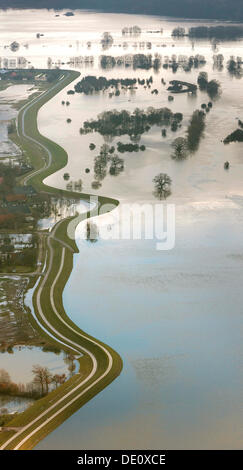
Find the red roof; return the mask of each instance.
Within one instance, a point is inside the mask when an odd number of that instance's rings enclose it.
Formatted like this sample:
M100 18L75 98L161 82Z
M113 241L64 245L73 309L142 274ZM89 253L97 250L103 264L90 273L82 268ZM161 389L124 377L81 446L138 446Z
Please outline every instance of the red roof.
M0 223L10 219L14 218L14 215L10 214L0 214Z
M27 199L26 195L22 194L10 194L6 195L6 198L7 202L16 202L20 201L20 202L24 201L28 200Z

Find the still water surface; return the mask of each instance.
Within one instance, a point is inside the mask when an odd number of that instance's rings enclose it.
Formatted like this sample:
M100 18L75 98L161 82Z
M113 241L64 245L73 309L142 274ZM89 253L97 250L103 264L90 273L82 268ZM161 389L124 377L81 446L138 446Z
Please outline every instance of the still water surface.
M82 178L84 192L92 192L94 158L104 141L99 134L80 136L79 129L85 120L95 118L102 111L166 106L184 115L182 128L175 134L169 131L166 139L162 141L160 129L154 128L142 137L140 143L146 144L146 151L135 154L123 154L125 170L118 177L106 176L98 193L119 198L123 202L154 202L152 178L160 172L168 173L172 179L172 195L167 201L176 205L176 245L172 251L156 251L154 240L99 240L93 244L81 240L77 231L80 254L75 256L74 269L64 292L64 304L68 314L81 328L115 348L123 358L124 368L119 378L38 445L37 449L184 448L241 448L243 435L242 424L242 312L243 251L242 230L243 213L242 166L242 143L225 146L221 141L236 128L236 118L243 119L242 110L243 91L241 81L229 76L226 69L219 71L213 68L211 43L202 41L193 44L187 39L172 41L170 34L178 20L140 16L77 13L71 18L56 18L53 12L30 12L20 13L17 23L13 12L3 13L5 20L1 35L7 44L14 37L21 42L22 52L34 66L45 66L50 55L56 63L67 62L72 55L89 54L94 56L94 66L80 69L82 75L91 73L115 77L152 77L160 95L155 96L141 87L134 94L126 93L110 98L106 93L95 96L69 95L70 107L63 106L60 101L68 99L65 89L40 110L38 120L41 132L64 147L70 156L66 169L72 181ZM198 69L188 74L161 69L158 73L126 69L100 70L98 57L102 53L99 42L102 31L111 31L115 41L108 53L112 55L135 51L133 39L125 40L129 43L125 52L118 46L124 42L120 28L137 23L142 29L142 38L152 42L152 52L170 56L174 54L194 55L198 53L206 57L207 63L203 70L221 82L222 94L207 117L205 135L197 152L185 161L177 162L171 159L171 142L176 136L185 135L187 125L193 111L209 100L206 94L198 91L196 98L181 94L168 104L168 93L160 80L183 79L196 84ZM231 54L242 55L242 41L219 44L217 52L225 55L225 63ZM63 170L48 178L47 183L59 187L64 187ZM105 216L96 220L97 225L111 223ZM223 164L226 159L230 161L230 172L224 171ZM41 40L35 39L35 31L45 33ZM90 142L96 143L96 152L88 150ZM146 32L162 28L164 35ZM189 26L193 23L180 21L181 25ZM93 43L87 52L87 40ZM72 119L71 125L66 123L67 117ZM87 166L92 171L85 173Z

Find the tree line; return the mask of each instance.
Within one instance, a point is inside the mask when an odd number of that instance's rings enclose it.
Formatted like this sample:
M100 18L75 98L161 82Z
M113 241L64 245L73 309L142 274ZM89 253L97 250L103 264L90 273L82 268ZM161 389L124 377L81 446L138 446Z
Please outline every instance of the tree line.
M203 0L173 0L151 0L148 2L145 0L141 0L134 2L130 0L124 0L120 2L113 0L82 0L82 5L80 5L80 0L39 0L38 3L34 0L0 0L0 6L3 8L43 8L61 10L65 8L74 9L79 9L81 8L91 10L97 10L114 13L131 13L168 16L187 18L215 19L234 20L238 21L243 19L242 0L213 0Z
M237 25L228 25L206 26L202 25L200 26L192 27L187 30L184 27L178 26L172 30L172 37L178 37L178 38L187 36L192 39L197 39L195 38L204 39L215 39L228 40L242 38L243 36L243 26Z
M126 110L119 111L115 110L110 111L106 111L98 115L97 119L90 120L83 123L83 127L79 130L81 134L85 134L94 132L98 132L104 136L113 136L129 135L131 141L139 139L140 136L151 129L151 127L155 125L159 127L172 125L172 128L179 125L183 119L183 113L173 113L169 108L156 108L150 107L145 111L138 108L132 113Z
M4 395L8 395L18 397L30 398L37 399L46 395L49 393L51 385L52 385L56 388L67 380L68 376L64 373L60 374L52 374L48 367L44 367L40 365L35 365L32 367L33 381L27 384L20 383L18 384L12 381L10 376L8 372L4 369L0 369L0 394ZM67 363L70 377L74 374L76 366L75 365L75 357L71 354L67 354L63 361Z

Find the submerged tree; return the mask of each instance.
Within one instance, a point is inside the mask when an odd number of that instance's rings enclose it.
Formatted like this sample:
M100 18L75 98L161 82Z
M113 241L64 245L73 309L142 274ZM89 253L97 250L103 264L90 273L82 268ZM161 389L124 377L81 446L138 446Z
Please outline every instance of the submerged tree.
M9 373L4 369L0 369L0 382L1 384L6 383L10 383L11 381Z
M186 159L189 153L188 144L187 138L179 137L172 142L173 153L172 154L172 158L176 160L181 160Z
M70 375L71 378L74 374L76 366L75 365L75 357L72 353L68 353L70 354L67 354L64 360L64 361L68 366L68 368Z
M220 91L220 83L216 80L214 79L210 81L208 81L208 74L205 72L200 72L197 82L201 91L207 91L208 94L211 99L215 98L219 95Z
M124 160L117 156L118 155L113 155L115 156L111 157L110 162L111 162L109 171L110 175L115 176L119 175L123 170L124 172Z
M199 86L200 90L205 90L207 89L208 79L208 73L206 72L200 72L198 78L197 82Z
M171 35L173 36L171 37L184 37L186 35L186 31L184 27L179 27L179 26L175 28L174 28Z
M88 221L86 227L86 238L88 242L94 243L98 241L98 239L99 233L97 224L94 223L90 221Z
M101 181L106 177L107 171L107 167L108 159L106 155L102 154L101 154L96 157L95 158L94 167L94 171L95 177L97 181Z
M20 46L21 45L17 42L15 41L11 43L10 46L11 51L14 52L18 51L18 50Z
M229 73L237 78L241 78L243 74L242 63L242 58L240 57L235 58L234 56L231 56L229 61L227 63L227 69Z
M52 377L52 383L56 384L55 385L55 388L57 388L59 384L60 385L62 384L66 381L66 377L67 378L65 373L63 374L54 374Z
M41 393L42 397L46 392L46 395L49 391L49 385L51 382L52 377L50 372L48 368L47 367L43 367L39 365L34 365L32 369L32 373L34 374L34 378L33 382L38 385L41 389Z
M170 177L166 174L164 173L159 173L153 180L154 185L155 189L153 193L155 197L161 200L161 199L165 199L169 196L171 195L171 185L172 181Z
M100 181L99 181L94 181L91 183L92 189L98 190L96 189L99 189L102 185Z
M205 113L202 111L196 110L193 114L188 127L187 132L187 140L188 150L191 152L195 152L198 148L200 140L203 135L203 134L205 127Z
M114 41L112 35L108 32L104 32L102 36L101 43L103 49L107 49L112 46L112 45Z
M215 98L219 95L220 91L220 83L216 80L215 79L208 82L207 87L207 92L209 96L211 99Z

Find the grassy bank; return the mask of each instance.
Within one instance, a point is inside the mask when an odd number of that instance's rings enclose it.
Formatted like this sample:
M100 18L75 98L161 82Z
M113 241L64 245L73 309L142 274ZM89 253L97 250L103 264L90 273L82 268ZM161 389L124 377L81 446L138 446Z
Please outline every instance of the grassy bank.
M49 236L47 246L48 253L46 267L44 275L38 283L33 298L33 303L36 319L32 318L32 322L45 338L67 351L72 351L74 342L81 356L79 358L80 369L78 373L57 389L38 401L27 410L10 422L8 426L21 428L28 425L28 428L20 431L17 437L10 431L3 432L0 436L0 442L6 442L12 436L14 437L5 448L14 449L21 442L21 449L31 449L50 432L104 388L120 374L122 367L122 361L120 357L114 350L88 335L73 323L64 309L62 299L62 294L73 267L73 253L78 251L75 241L70 239L67 232L68 225L71 221L77 223L93 215L92 211L76 219L66 219L58 223ZM65 71L63 79L55 84L44 94L22 108L19 113L15 138L16 143L21 147L34 169L30 175L24 176L21 180L22 184L31 184L38 192L42 192L89 201L91 195L58 190L44 184L43 179L67 165L68 156L64 149L39 133L37 125L37 117L39 109L52 97L79 76L79 72ZM110 204L114 207L118 205L117 200L99 196L97 205ZM95 370L91 357L95 358L97 365Z

